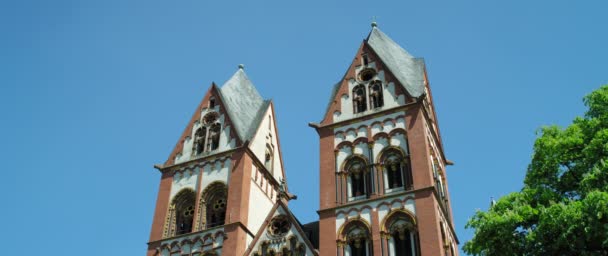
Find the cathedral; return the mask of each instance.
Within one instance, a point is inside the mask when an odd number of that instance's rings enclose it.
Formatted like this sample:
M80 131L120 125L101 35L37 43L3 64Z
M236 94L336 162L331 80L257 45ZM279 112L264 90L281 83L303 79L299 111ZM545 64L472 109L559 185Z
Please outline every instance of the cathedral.
M445 168L452 164L445 156L424 60L412 56L372 23L372 29L361 45L342 79L331 88L331 96L320 122L308 124L319 135L319 192L318 221L302 224L289 209L289 201L296 198L288 190L273 102L262 97L240 66L236 73L221 86L211 85L166 161L154 166L161 174L160 183L147 251L148 256L374 256L458 256L458 241L453 224L451 204Z

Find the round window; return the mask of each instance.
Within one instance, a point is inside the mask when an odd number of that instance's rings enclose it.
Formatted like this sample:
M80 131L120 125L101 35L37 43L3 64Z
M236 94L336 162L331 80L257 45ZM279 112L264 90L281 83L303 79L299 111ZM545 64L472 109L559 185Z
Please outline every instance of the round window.
M359 74L359 79L362 81L368 81L372 79L376 75L376 71L374 69L370 68L365 68L367 69L363 69Z
M211 113L206 114L203 119L203 123L206 125L212 124L213 123L217 121L219 114L215 112L211 112Z
M269 233L274 236L282 236L286 234L290 230L291 224L285 215L281 215L273 218L268 229Z

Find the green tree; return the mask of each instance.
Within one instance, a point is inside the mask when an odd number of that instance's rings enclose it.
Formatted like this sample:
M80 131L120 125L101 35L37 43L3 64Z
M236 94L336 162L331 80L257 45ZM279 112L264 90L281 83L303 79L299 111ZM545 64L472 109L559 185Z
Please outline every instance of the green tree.
M488 211L477 211L468 222L466 226L475 230L473 239L464 244L464 252L475 255L608 255L608 84L583 98L588 110L583 117L577 117L570 126L564 129L554 126L544 127L540 129L538 138L535 142L532 160L528 167L522 190L500 198Z

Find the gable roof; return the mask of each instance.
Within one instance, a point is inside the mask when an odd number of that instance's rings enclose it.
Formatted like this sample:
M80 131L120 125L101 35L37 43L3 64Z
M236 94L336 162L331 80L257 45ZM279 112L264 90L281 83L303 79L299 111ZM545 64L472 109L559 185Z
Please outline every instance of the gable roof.
M257 244L259 244L260 240L266 232L270 223L270 220L274 217L276 212L281 208L300 236L304 241L307 247L312 251L314 255L318 255L318 237L318 221L316 229L314 226L314 223L305 224L309 226L303 226L299 221L293 214L287 206L282 200L277 200L275 204L268 214L264 222L248 247L244 255L250 255L255 248ZM315 236L317 242L315 246L311 241L315 240Z
M419 97L424 94L424 62L422 58L416 58L406 51L390 38L376 27L374 26L367 39L367 43L374 51L391 72L403 86L412 97Z
M424 59L415 57L405 50L394 41L375 26L373 26L368 37L364 40L363 44L369 46L372 50L384 64L390 72L404 88L409 95L413 97L421 97L424 93ZM324 113L327 114L330 109L335 98L342 85L342 81L346 78L348 71L333 87L331 91L331 96L328 102Z
M226 110L234 126L234 128L241 141L246 141L252 138L260 122L263 118L264 110L266 110L270 102L269 100L264 100L245 73L240 67L235 74L230 79L224 83L220 89L220 96L222 101L225 105Z

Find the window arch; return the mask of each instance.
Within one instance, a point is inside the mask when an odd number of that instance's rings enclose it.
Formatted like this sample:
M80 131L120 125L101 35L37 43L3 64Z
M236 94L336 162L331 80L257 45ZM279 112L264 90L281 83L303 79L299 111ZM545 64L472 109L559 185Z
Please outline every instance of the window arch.
M178 192L173 198L169 207L169 211L166 220L164 236L167 237L184 234L192 232L195 202L196 194L193 189L189 188L185 188Z
M419 255L419 249L418 234L414 218L408 213L401 210L390 213L385 220L382 229L384 230L381 232L387 235L388 249L390 255L414 256Z
M219 123L214 123L210 128L209 133L208 146L209 150L215 150L219 147L219 143L221 127Z
M363 112L367 110L367 103L366 90L365 86L364 86L360 84L354 87L352 93L353 103L354 113L359 113Z
M361 220L354 220L347 223L343 227L340 232L339 242L343 245L344 255L357 256L368 256L373 255L373 251L372 246L369 226Z
M205 229L212 228L218 226L224 225L225 221L227 201L227 188L225 184L221 182L217 181L207 186L203 192L201 198L199 214L198 218L201 224L200 230Z
M201 127L195 132L194 149L195 154L198 155L205 151L205 141L207 132L207 128L205 127Z
M215 150L219 147L219 143L221 131L221 125L219 122L219 114L216 112L210 112L202 118L202 127L198 128L195 133L192 153L195 155L199 155L205 152Z
M348 196L351 200L364 198L368 196L371 184L371 179L369 170L365 159L359 156L353 156L345 162L343 171L347 174L348 180Z
M211 109L215 107L216 103L215 99L214 97L210 97L209 100L209 108L211 108Z
M383 106L384 105L383 98L383 94L382 83L379 81L374 81L369 84L370 97L370 105L372 109L378 108Z
M381 157L380 162L383 167L384 171L385 183L385 189L391 189L402 188L407 190L412 189L413 185L413 181L410 162L409 155L404 154L400 148L392 147L386 149L381 153Z
M272 147L268 144L266 144L266 149L264 157L264 165L265 167L269 172L270 173L274 175L273 170L273 156L274 156Z
M439 196L443 199L445 199L445 188L443 182L442 172L437 161L437 159L433 158L433 175L435 182L435 187Z

